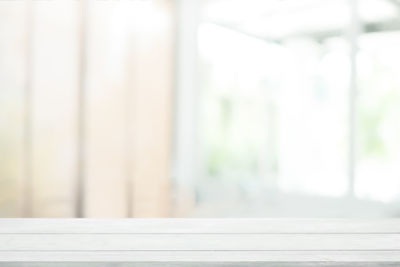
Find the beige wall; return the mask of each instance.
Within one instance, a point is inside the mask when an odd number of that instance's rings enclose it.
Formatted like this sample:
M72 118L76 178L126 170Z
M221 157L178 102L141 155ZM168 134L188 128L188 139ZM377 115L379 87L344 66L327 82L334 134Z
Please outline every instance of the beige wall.
M83 129L84 134L82 171L83 177L83 209L85 217L164 217L170 215L170 174L171 140L175 37L174 4L168 0L152 1L153 6L143 6L143 1L89 1L86 12L86 28L80 24L82 7L79 1L32 1L31 11L27 10L27 2L0 2L0 12L12 11L19 16L14 17L2 16L0 20L16 30L14 38L10 39L10 33L0 28L0 40L12 40L7 46L1 46L0 53L8 54L8 65L1 68L0 85L12 84L17 95L1 94L9 105L0 105L0 114L14 112L15 116L1 116L2 132L0 136L12 148L2 151L4 158L9 158L11 162L0 161L1 190L12 195L5 200L5 192L0 199L0 216L23 216L27 206L33 217L72 217L76 215L76 187L78 183L79 95L80 89L84 96ZM30 135L32 154L25 161L22 154L27 143L23 133L28 122L33 126ZM32 108L26 118L22 117L26 87L32 91L30 101ZM14 59L18 61L22 54L21 66L13 69L10 82L1 78ZM28 86L18 82L19 78L17 74L30 77ZM26 194L27 189L32 196L21 209L19 205ZM33 16L33 24L25 23L30 11ZM30 173L23 175L24 165L31 168ZM31 53L31 65L28 58L27 50ZM87 34L81 38L82 29ZM33 185L27 188L30 179ZM12 171L5 168L12 165ZM30 34L31 43L27 38Z
M131 143L132 147L130 173L133 179L132 189L133 204L131 212L134 216L141 217L168 216L170 212L170 175L172 107L172 102L174 75L174 26L173 7L171 1L154 1L156 8L155 14L146 18L144 22L153 25L145 30L140 29L141 25L134 27L130 41L129 86L132 90L130 106L132 131Z

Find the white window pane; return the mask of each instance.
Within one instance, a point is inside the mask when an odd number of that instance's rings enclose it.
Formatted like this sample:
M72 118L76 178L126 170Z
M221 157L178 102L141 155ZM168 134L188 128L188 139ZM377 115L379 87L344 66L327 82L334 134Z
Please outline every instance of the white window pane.
M246 1L211 1L203 9L203 22L199 29L199 45L201 92L201 128L205 175L200 182L200 206L208 207L206 203L217 203L227 210L234 211L239 203L251 208L257 206L257 212L267 216L273 207L260 203L271 203L274 194L279 193L341 197L348 192L348 120L350 64L349 47L347 36L350 12L347 1L288 1L284 3L275 1L254 1L253 7ZM293 207L287 210L281 209L280 216L294 212ZM226 16L225 10L230 10Z
M364 31L359 40L358 73L358 84L359 88L357 133L358 143L358 160L356 166L356 193L358 197L386 202L392 202L400 198L400 128L399 124L400 112L400 79L398 73L400 65L400 56L399 52L400 42L400 18L398 14L399 6L393 1L360 1L360 10Z

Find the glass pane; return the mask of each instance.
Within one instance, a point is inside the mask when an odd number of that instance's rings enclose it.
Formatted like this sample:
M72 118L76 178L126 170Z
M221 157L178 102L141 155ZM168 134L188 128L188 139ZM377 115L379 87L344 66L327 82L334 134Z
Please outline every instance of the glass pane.
M374 1L360 1L360 13L363 30L359 40L358 71L358 82L359 88L357 133L359 149L357 167L356 193L358 197L386 202L393 202L400 197L400 126L399 122L400 114L400 79L398 72L400 65L400 56L399 52L400 42L400 20L399 11L400 5L395 1Z
M254 1L254 6L245 1L211 1L204 5L202 21L199 30L199 46L202 99L201 133L202 137L204 177L199 181L199 213L203 215L242 215L285 216L297 213L297 207L310 196L341 197L347 193L348 98L350 70L349 47L346 35L349 19L348 1ZM278 210L275 202L288 206Z

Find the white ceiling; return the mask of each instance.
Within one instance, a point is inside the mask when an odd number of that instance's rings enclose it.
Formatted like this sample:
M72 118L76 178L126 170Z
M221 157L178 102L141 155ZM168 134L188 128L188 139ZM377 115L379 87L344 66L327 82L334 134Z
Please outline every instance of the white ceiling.
M205 21L211 22L262 38L279 40L288 36L329 32L344 32L350 23L350 15L351 13L350 4L352 0L205 0L202 13ZM378 23L389 22L399 18L400 3L395 0L358 0L358 12L363 23Z

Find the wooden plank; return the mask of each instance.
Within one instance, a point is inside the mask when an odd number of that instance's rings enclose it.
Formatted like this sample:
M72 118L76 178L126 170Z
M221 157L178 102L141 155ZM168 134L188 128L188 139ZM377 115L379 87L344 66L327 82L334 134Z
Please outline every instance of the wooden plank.
M260 219L132 219L128 220L54 219L2 219L0 223L0 262L95 262L107 264L114 262L128 265L132 262L142 265L142 263L169 264L173 266L185 264L192 266L203 263L213 264L232 263L242 266L251 263L263 263L283 265L293 263L297 266L357 266L352 263L358 263L362 266L397 266L400 262L400 235L398 231L399 219L377 220L282 220Z
M75 234L96 233L129 233L133 234L138 233L146 233L150 234L161 233L247 233L273 234L284 233L288 234L291 233L351 233L357 234L368 233L389 233L400 234L400 219L364 220L356 220L334 219L327 220L321 219L126 219L122 220L104 219L64 219L60 220L56 219L0 219L0 234L21 233L71 233Z
M288 262L237 262L234 263L230 262L209 262L207 263L199 261L201 262L161 262L147 262L131 263L127 262L121 263L103 262L101 263L97 262L93 263L83 262L70 262L66 263L54 262L36 262L12 263L8 262L3 264L0 263L0 266L15 267L46 267L50 266L61 267L129 267L135 267L139 266L144 267L163 267L180 266L187 267L218 266L216 267L225 266L235 266L254 267L258 266L275 267L277 266L282 267L313 267L317 266L332 267L342 267L346 266L359 267L389 267L398 266L398 262L381 262L377 263L361 262L356 263L354 262L336 262L332 263L322 262L302 262L298 263Z
M201 262L205 263L210 262L264 262L295 262L299 264L303 262L320 262L327 264L334 262L355 262L370 263L377 262L381 263L388 262L397 262L397 267L400 262L400 253L397 251L377 251L373 252L369 251L194 251L128 251L106 251L96 252L92 251L78 252L60 252L38 251L26 251L20 252L12 251L0 252L0 262L85 262L162 262L166 263L171 262L190 262L192 263Z
M297 250L400 250L400 234L233 234L159 234L38 234L4 234L0 235L0 250L22 251L26 250L53 251L120 251L143 250L169 250L173 251L178 250L198 251L199 250L209 251L220 250L252 251L263 250L284 250L288 251Z

